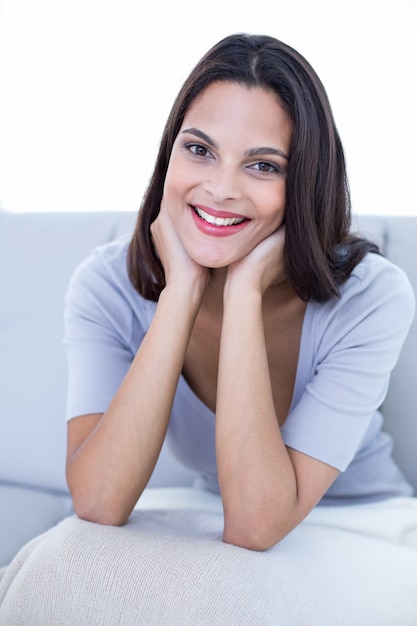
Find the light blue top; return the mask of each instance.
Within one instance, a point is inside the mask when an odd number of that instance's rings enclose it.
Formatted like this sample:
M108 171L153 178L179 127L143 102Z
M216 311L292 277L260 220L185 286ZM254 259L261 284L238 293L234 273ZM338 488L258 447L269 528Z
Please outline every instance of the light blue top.
M305 314L293 398L289 415L281 430L286 445L336 467L342 472L322 500L321 504L368 502L391 497L412 495L412 490L392 459L392 440L381 430L383 421L379 409L387 391L390 373L396 362L414 314L414 294L403 271L381 256L368 254L341 288L341 297L324 304L309 301ZM126 265L128 239L123 238L97 249L75 272L68 289L65 318L69 366L67 419L85 414L105 412L127 371L153 318L157 303L146 300L135 291L128 277ZM192 391L182 376L178 385L167 436L173 451L179 460L200 474L199 485L218 492L214 436L215 416Z

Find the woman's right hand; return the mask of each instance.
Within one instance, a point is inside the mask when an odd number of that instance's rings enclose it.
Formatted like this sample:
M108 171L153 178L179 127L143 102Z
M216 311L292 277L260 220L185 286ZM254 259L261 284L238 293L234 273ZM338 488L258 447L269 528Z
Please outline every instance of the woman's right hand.
M166 207L162 206L158 217L151 227L154 244L166 274L166 288L162 291L150 325L120 386L104 414L86 414L69 422L67 477L76 512L81 518L98 523L119 525L125 523L151 476L166 435L175 394L194 324L210 274L208 269L199 265L189 257L178 236Z
M157 218L151 225L151 233L153 242L157 253L164 269L166 284L171 284L177 280L183 285L190 284L194 289L197 285L201 290L202 295L208 283L210 277L210 273L209 269L198 264L188 255L177 234L163 197L160 210Z

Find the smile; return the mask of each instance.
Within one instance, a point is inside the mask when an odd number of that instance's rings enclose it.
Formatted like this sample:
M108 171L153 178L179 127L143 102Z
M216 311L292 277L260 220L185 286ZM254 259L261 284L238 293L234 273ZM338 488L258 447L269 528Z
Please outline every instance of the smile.
M228 226L232 226L240 224L245 220L245 218L239 217L234 218L228 217L229 218L216 217L206 212L199 208L193 207L194 210L201 219L212 225L217 226L223 227Z

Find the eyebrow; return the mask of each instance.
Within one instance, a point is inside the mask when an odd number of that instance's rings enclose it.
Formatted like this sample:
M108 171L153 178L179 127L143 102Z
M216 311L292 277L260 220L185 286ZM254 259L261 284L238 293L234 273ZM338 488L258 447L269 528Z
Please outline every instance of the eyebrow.
M277 148L269 147L256 147L250 149L245 152L244 156L248 157L274 155L279 156L289 161L289 156L281 150Z
M278 148L268 147L255 147L245 151L244 156L247 157L275 155L283 158L289 161L289 156L284 152ZM210 146L216 149L219 148L218 144L204 132L196 128L192 128L181 131L184 133L192 134L204 141Z
M192 134L201 139L211 146L212 147L217 149L219 148L218 144L205 133L202 131L196 128L189 128L191 129L186 129L181 132L183 133Z

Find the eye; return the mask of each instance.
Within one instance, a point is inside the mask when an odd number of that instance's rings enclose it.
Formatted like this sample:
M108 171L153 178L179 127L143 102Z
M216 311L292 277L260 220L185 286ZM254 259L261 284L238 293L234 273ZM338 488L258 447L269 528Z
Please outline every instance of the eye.
M184 147L194 155L198 157L212 157L212 156L211 152L203 145L194 143L191 144L189 143Z
M254 169L262 173L267 173L265 174L274 173L282 173L282 168L272 163L264 161L262 161L253 164L249 166L251 169Z

